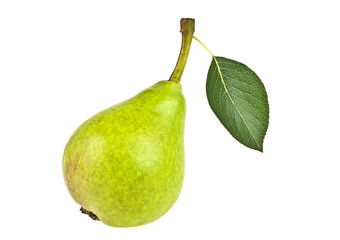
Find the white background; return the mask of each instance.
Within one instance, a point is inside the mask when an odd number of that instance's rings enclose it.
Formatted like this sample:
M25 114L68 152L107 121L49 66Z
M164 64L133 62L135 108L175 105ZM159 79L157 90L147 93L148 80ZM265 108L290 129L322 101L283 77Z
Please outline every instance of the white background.
M339 8L336 1L162 1L36 1L12 1L0 1L0 134L1 234L4 239L228 239L236 240L323 239L331 240L340 239L340 200L339 113L340 61ZM233 139L220 123L209 108L205 93L205 80L211 57L197 42L193 42L186 69L182 79L183 91L187 101L186 133L186 177L182 192L176 204L164 217L149 225L126 229L108 227L81 214L66 189L62 175L61 162L64 146L75 128L95 113L130 97L159 80L167 80L176 64L180 46L179 20L182 16L196 18L196 36L207 45L214 54L243 62L255 71L265 84L269 96L270 110L270 122L262 153L248 149Z

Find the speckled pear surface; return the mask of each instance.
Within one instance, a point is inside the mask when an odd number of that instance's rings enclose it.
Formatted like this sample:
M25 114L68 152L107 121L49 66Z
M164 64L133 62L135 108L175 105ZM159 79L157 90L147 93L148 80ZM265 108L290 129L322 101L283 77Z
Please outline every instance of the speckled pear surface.
M173 205L179 196L184 176L184 140L185 100L179 83L172 81L160 81L132 98L98 113L85 122L75 131L66 145L63 157L63 173L67 188L73 199L85 209L94 213L104 223L110 226L127 227L143 225L152 222L166 213Z

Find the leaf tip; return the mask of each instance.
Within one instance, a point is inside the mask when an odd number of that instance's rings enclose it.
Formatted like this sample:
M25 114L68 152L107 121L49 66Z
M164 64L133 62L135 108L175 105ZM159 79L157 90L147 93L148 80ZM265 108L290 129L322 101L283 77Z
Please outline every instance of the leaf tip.
M255 147L257 148L249 147L252 149L260 152L263 153L263 146L258 146L260 147Z
M263 153L263 144L261 144L257 150L262 153Z

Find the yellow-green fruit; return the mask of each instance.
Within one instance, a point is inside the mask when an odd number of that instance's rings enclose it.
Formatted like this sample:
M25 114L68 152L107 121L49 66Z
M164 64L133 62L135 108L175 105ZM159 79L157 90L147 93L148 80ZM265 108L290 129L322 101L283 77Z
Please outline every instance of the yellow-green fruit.
M81 125L71 137L66 146L63 157L63 173L67 188L73 199L86 210L93 213L105 224L110 226L125 227L137 226L147 224L159 218L171 208L179 196L184 176L184 140L185 100L179 83L172 81L160 81L132 98L109 108L95 115Z

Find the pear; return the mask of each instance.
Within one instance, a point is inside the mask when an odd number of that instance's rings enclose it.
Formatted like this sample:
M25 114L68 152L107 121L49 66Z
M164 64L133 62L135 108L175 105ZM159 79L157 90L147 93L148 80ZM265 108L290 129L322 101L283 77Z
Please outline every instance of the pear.
M67 187L75 201L88 211L92 211L104 224L121 227L136 226L154 221L168 211L175 202L180 192L184 176L184 138L185 102L180 83L169 81L160 81L131 99L111 107L95 115L81 125L75 132L67 144L63 159L64 174Z
M65 147L62 164L65 183L68 190L74 201L80 205L82 212L87 214L94 219L98 219L107 225L118 227L129 227L138 226L150 223L164 215L175 203L180 193L184 177L184 130L186 106L180 81L187 59L194 30L194 19L181 19L182 45L181 52L174 71L168 81L160 81L131 98L123 102L101 111L83 123L73 134Z

